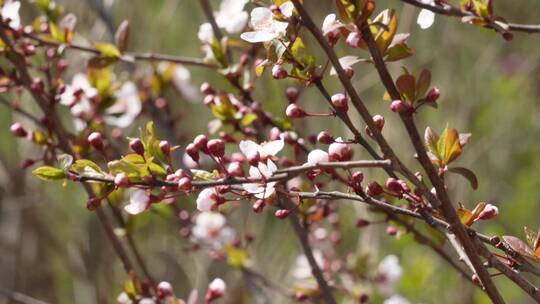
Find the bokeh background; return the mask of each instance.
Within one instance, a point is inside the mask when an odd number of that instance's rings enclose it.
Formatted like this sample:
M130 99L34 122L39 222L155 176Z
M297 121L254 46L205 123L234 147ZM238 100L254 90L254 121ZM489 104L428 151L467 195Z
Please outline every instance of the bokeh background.
M479 178L479 189L475 192L459 177L450 178L450 192L454 200L472 208L479 201L495 202L501 214L497 220L478 224L477 228L489 235L514 235L524 238L523 225L536 229L540 226L540 112L540 36L516 33L512 42L507 42L494 32L463 24L458 19L437 16L435 26L421 31L416 24L418 9L405 5L400 1L377 1L377 11L387 7L396 8L400 22L399 31L412 33L408 43L415 51L415 56L390 66L396 76L402 65L415 72L425 68L432 70L433 82L443 90L438 110L424 109L418 118L421 131L428 125L439 132L448 124L462 132L474 134L458 163L473 170ZM85 208L86 197L79 185L41 182L18 166L24 156L32 153L30 147L15 140L9 132L9 124L18 118L1 106L0 114L0 288L21 292L51 303L112 303L120 291L126 277L94 214ZM130 50L156 52L201 57L197 35L198 27L205 20L197 0L95 0L58 0L60 4L78 17L76 41L111 40L110 24L117 26L123 19L130 20L131 30ZM389 253L399 256L405 274L398 285L398 291L414 303L488 303L487 298L463 280L437 256L406 235L398 239L386 236L384 224L358 230L354 226L357 216L370 216L363 207L341 200L339 207L343 240L334 250L341 253L349 251L370 253L375 263ZM186 298L192 288L204 290L209 280L218 276L226 279L231 295L223 303L253 303L241 274L222 262L214 263L207 253L186 253L187 241L179 236L178 228L169 210L161 209L138 216L131 224L135 237L154 277L172 282L178 296ZM230 215L229 223L242 234L249 233L257 236L249 251L254 267L284 285L291 284L290 267L301 250L288 222L276 219L270 211L256 216L249 206L241 206ZM373 68L361 63L356 65L354 83L373 113L383 114L387 121L384 132L395 149L413 168L419 168L413 158L413 150L398 122L382 98L384 91ZM190 103L172 96L174 109L185 114L174 131L188 140L205 131L212 114L202 103ZM256 97L267 111L282 116L286 103L283 91L292 81L270 81L267 74L258 84ZM494 9L509 20L524 23L540 23L538 1L497 1ZM335 120L322 118L305 122L302 127L306 134L326 129L334 134L348 136L347 131ZM531 303L522 291L501 276L493 278L508 303ZM208 69L190 68L194 85L209 81L219 88L228 88L228 83ZM306 3L320 25L327 12L334 11L333 1L307 1ZM314 89L307 89L300 102L310 111L325 110L324 102ZM69 74L76 73L88 58L72 52ZM23 1L22 16L27 23L37 13L27 1ZM325 82L333 93L339 90L337 79L328 78ZM193 210L193 200L184 199L177 204L182 208ZM321 63L325 58L314 44L308 44ZM116 73L129 73L133 67L119 66ZM157 132L166 138L170 131L159 127ZM367 176L383 180L384 175L370 172ZM356 151L355 157L359 159L368 157L363 151ZM275 303L287 303L285 299L275 296ZM149 118L142 116L138 122L142 126ZM0 293L0 303L7 303ZM346 54L344 49L339 49L341 56ZM537 285L540 281L530 277Z

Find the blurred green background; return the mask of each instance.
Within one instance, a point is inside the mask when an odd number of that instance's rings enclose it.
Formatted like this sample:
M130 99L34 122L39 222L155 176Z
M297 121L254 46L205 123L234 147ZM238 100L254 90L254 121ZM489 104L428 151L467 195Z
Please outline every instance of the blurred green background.
M473 170L479 178L480 188L473 192L465 180L455 177L448 179L453 200L472 208L479 200L494 203L499 207L499 218L476 227L488 235L515 235L524 239L523 226L539 228L540 170L540 35L515 34L513 42L506 42L494 32L463 24L458 19L437 16L435 26L421 31L415 22L419 10L396 1L377 1L377 11L387 7L396 8L400 22L399 31L412 33L408 43L415 51L415 56L390 66L396 76L402 65L415 72L425 68L432 70L434 84L440 87L442 92L438 110L424 109L419 116L419 127L422 131L428 125L439 132L448 124L462 132L471 132L473 136L458 163ZM20 160L33 153L30 147L15 140L9 133L9 126L15 117L2 106L0 113L0 287L21 292L51 303L108 303L114 301L126 277L94 214L85 208L86 197L79 185L44 184L19 168ZM487 298L463 280L437 256L407 235L397 239L386 236L382 224L358 231L354 226L357 216L368 216L364 207L342 200L340 206L342 241L335 250L342 253L348 250L372 253L375 263L391 252L399 256L405 273L398 286L398 291L414 303L488 303ZM253 303L240 273L231 269L224 262L214 263L207 254L186 253L187 242L180 237L174 220L159 211L140 215L133 224L134 235L155 279L171 281L178 297L186 298L193 287L204 291L209 280L217 276L225 278L232 296L224 299L223 303ZM115 26L125 19L131 23L130 50L201 57L197 35L198 28L204 19L197 0L106 0L106 10ZM229 223L241 233L251 233L258 236L249 251L255 269L284 285L292 283L289 269L301 249L287 221L276 220L270 211L262 215L254 215L248 206L241 206L231 214ZM413 168L419 169L413 158L413 150L396 118L382 99L384 90L373 67L360 63L355 66L354 84L373 113L383 114L386 119L385 134L398 153ZM78 17L76 41L85 38L90 41L110 39L110 33L95 9L96 0L64 1L57 2ZM188 140L208 129L206 124L213 116L203 104L191 104L179 99L173 107L184 114L177 131ZM262 102L264 109L281 116L287 103L282 92L292 82L270 81L266 74L258 83L256 98ZM538 1L497 1L494 9L509 20L524 23L539 23ZM306 135L325 129L336 135L348 136L342 125L331 119L321 118L307 121L302 127ZM502 277L493 278L508 303L532 303L522 291ZM190 68L194 85L209 81L221 88L228 88L228 83L208 69ZM326 106L317 91L308 88L300 101L310 111L324 110ZM307 1L306 3L320 25L327 12L334 11L333 1ZM84 59L71 51L70 75L77 72ZM27 23L36 12L23 0L22 17ZM333 93L339 90L338 79L330 78L324 81ZM315 44L309 44L321 63L325 59ZM193 201L185 200L178 204L193 211ZM367 176L383 179L384 175L368 171ZM356 159L368 158L365 152L357 150ZM340 55L351 54L350 50L338 49ZM275 303L286 303L285 299L275 296ZM166 137L166 130L160 129L159 133ZM529 278L538 285L539 279ZM213 1L215 9L220 1ZM0 295L0 303L7 303ZM143 117L140 125L149 118Z

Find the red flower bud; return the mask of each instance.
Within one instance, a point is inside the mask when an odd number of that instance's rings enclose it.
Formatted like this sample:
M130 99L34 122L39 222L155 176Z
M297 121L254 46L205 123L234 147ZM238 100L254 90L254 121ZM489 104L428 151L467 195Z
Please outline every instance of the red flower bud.
M212 155L216 157L223 157L225 152L225 143L220 139L213 139L209 141L208 140L207 146L208 152Z
M167 141L160 141L159 146L159 147L161 151L165 156L169 156L171 151L171 147L169 142Z
M19 137L25 137L29 134L28 133L21 123L16 122L11 125L10 130L13 135Z
M403 190L400 184L397 180L397 179L391 177L389 178L388 178L386 182L386 186L389 190L390 192L401 195L403 192Z
M275 79L283 79L288 77L288 73L285 68L281 65L279 64L275 64L272 69L272 77Z
M335 140L336 139L332 136L326 131L321 131L317 136L317 140L319 143L326 144L332 144Z
M94 197L92 198L91 198L87 201L87 205L86 206L88 210L92 211L100 207L101 201L99 198Z
M103 150L104 146L103 139L101 133L97 132L94 132L90 134L87 139L88 141L96 150L101 151Z
M244 172L241 163L239 162L234 161L229 164L227 168L227 173L232 176L239 177L240 177L244 176Z
M425 99L426 99L426 102L436 102L440 96L440 91L437 87L433 87L428 93Z
M388 226L386 229L386 233L391 236L393 236L397 235L398 231L398 229L396 227L392 226Z
M285 92L285 94L289 102L290 103L294 103L298 100L300 93L300 91L295 87L288 87Z
M331 98L332 103L336 109L347 112L346 111L348 110L348 99L344 94L338 93L339 94L334 94Z
M208 141L208 137L206 135L202 134L197 136L196 136L193 142L196 148L203 151L203 152L206 150Z
M367 226L371 223L367 220L362 218L359 218L356 223L356 227L358 228L362 228Z
M280 209L275 212L275 216L280 219L284 219L287 218L290 213L290 211L286 209Z
M488 220L494 218L498 215L498 208L495 206L491 204L487 204L484 209L483 209L475 220Z
M174 294L172 285L169 282L163 281L157 285L157 296L159 299L163 299L167 297L173 296L173 294Z
M31 89L34 93L39 95L43 94L44 90L44 85L43 80L39 78L34 78L31 85Z
M136 153L142 156L142 154L143 156L145 151L143 143L139 138L134 138L136 139L132 139L129 144L130 149Z
M383 189L377 182L373 181L372 181L370 182L369 182L366 188L366 193L370 196L377 196L383 193L384 190Z
M296 104L290 104L286 109L286 113L287 117L292 118L301 118L306 116L306 114L304 110L299 106Z
M256 200L252 207L254 212L257 213L261 213L266 205L265 201L263 199L259 199L257 200Z
M178 182L178 190L184 192L184 191L188 191L192 189L192 185L191 178L187 177L182 177Z
M192 161L198 162L199 160L199 150L193 142L186 147L185 152L194 160Z
M374 115L373 117L373 121L377 127L381 130L383 129L385 122L385 120L383 116L379 115Z
M410 108L410 106L406 103L401 100L393 100L390 106L391 111L398 113L404 112Z
M364 175L362 171L357 171L353 173L352 178L353 182L357 183L361 183L363 181L364 177Z

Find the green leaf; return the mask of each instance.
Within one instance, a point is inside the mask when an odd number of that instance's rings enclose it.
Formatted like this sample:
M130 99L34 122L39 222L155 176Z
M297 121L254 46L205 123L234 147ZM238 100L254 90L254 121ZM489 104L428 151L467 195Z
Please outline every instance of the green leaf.
M248 113L243 117L241 121L241 125L244 127L248 126L254 122L259 117L254 113Z
M405 43L401 43L393 46L388 49L386 54L385 61L390 62L392 62L400 60L409 57L413 55L413 50Z
M478 188L478 181L476 176L474 172L469 169L462 167L453 167L448 169L448 171L462 176L468 180L472 188L475 190Z
M42 179L47 181L56 180L60 180L66 178L66 173L61 169L49 166L43 166L34 170L32 173L38 177Z
M121 57L121 53L119 49L114 45L110 43L100 42L96 42L94 45L97 50L99 51L101 56L105 58L113 59L117 59Z
M315 59L313 55L310 54L305 45L303 41L300 37L297 37L291 47L291 53L295 60L301 63L303 68L302 70L304 71L309 70L313 67L315 63Z
M459 138L459 134L455 129L446 127L439 140L437 145L437 149L439 153L442 164L446 165L450 163L454 160L461 155L462 151Z
M84 173L86 167L90 168L94 171L99 173L103 173L102 169L96 164L93 162L89 160L85 159L79 159L78 161L77 159L73 165L71 165L71 170L72 170L78 173Z
M193 180L198 181L214 181L216 177L213 173L203 170L194 169L190 171L193 173Z

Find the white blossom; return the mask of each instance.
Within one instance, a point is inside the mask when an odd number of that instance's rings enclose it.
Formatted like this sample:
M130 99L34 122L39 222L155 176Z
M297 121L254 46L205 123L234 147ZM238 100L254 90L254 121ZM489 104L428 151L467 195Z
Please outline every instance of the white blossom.
M292 275L299 280L303 280L308 279L312 277L312 270L308 260L306 256L303 254L297 257L292 271ZM323 267L324 259L322 252L317 249L313 249L313 255L316 262L319 267Z
M127 293L125 292L123 292L118 295L117 299L116 299L118 304L132 304L133 302L129 297Z
M218 202L218 195L215 188L204 188L199 194L196 201L197 206L197 210L205 212L206 211L210 211L214 205Z
M329 155L328 153L324 151L319 149L315 149L308 154L307 161L304 165L315 165L321 162L328 162L329 160Z
M217 25L221 28L225 29L225 31L231 34L236 34L243 30L248 20L248 16L247 12L243 11L245 5L247 4L248 0L223 0L220 5L220 9L215 13L215 17Z
M210 245L215 248L221 248L225 244L233 242L235 237L235 231L230 227L226 226L226 220L224 216L217 212L201 212L197 217L192 232L193 236L196 241L202 242Z
M86 115L91 111L91 104L90 99L95 98L98 94L98 90L92 86L85 75L81 73L75 74L70 85L66 85L64 91L60 96L60 104L62 104L70 107L70 111L74 118L74 122L76 130L79 131L83 129L85 125L84 121L80 118Z
M142 106L136 85L133 82L129 81L123 84L115 94L116 100L114 104L105 110L104 121L109 125L121 128L125 128L131 125L140 113L142 109Z
M410 304L410 302L405 298L399 295L394 295L384 301L383 304Z
M274 156L282 150L284 146L284 139L279 139L281 140L276 140L260 144L260 145L250 140L244 140L240 142L239 147L241 151L246 157L250 157L256 153L259 153L261 159L265 159Z
M198 33L198 39L203 43L208 44L212 43L212 41L214 36L213 34L213 30L211 24L207 22L200 25Z
M427 9L422 9L419 14L417 19L417 23L420 27L422 29L426 29L432 26L434 22L435 18L435 13ZM435 1L433 0L421 0L423 4L428 4L433 6L435 5Z
M274 14L268 7L258 7L251 11L251 19L250 24L254 31L246 32L242 33L240 37L244 40L251 43L265 42L270 41L284 35L288 26L288 22L279 21L274 19ZM282 14L286 17L291 17L295 6L289 1L280 5L279 8Z
M350 68L355 64L364 60L356 56L345 56L338 59L341 66L344 70ZM337 75L336 69L332 67L330 71L330 75Z
M226 290L226 283L220 278L216 278L209 284L208 288L215 296L220 295L220 296L224 294Z
M377 287L380 293L387 296L394 294L395 285L403 275L403 270L400 264L397 256L393 255L388 255L379 263L377 271Z
M136 215L144 211L148 208L150 200L148 192L144 190L140 189L137 189L130 192L130 203L124 207L124 210L128 213L134 215Z
M258 198L263 199L270 197L275 191L275 186L276 182L269 182L259 181L261 182L243 184L243 188L248 192L254 194L254 196ZM251 166L249 170L249 179L255 180L259 180L266 179L270 178L277 169L276 165L269 159L268 159L266 164L259 162L258 167Z
M5 0L3 5L1 9L0 13L2 20L6 20L9 19L9 26L12 28L19 28L21 24L19 13L20 5L22 4L18 1L9 0Z

